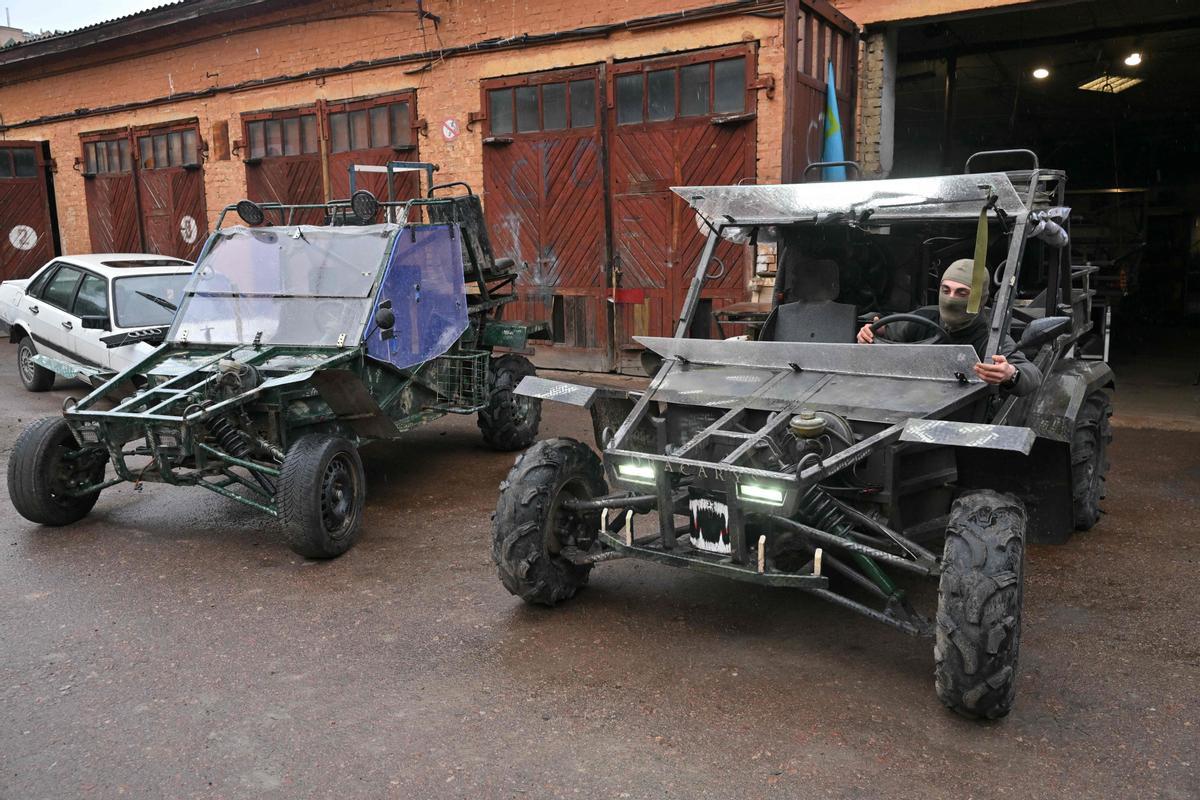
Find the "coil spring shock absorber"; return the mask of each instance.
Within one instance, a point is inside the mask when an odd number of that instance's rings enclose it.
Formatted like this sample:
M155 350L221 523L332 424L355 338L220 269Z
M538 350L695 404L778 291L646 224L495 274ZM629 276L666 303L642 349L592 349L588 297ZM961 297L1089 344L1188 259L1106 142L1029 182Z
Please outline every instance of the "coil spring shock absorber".
M848 540L853 527L828 494L819 486L814 484L800 497L797 510L797 515L803 523ZM873 582L890 597L899 594L899 590L891 580L871 557L858 553L851 553L851 557Z
M209 421L207 425L209 431L216 439L219 445L229 454L239 458L246 458L250 453L250 448L241 432L227 416L221 416Z

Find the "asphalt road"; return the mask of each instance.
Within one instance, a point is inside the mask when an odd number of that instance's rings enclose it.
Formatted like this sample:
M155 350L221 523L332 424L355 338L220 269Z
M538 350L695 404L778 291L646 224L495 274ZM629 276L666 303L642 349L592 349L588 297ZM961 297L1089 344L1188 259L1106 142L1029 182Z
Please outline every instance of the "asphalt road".
M1018 703L1010 718L993 724L968 723L944 710L933 695L931 642L908 637L801 594L730 583L655 565L621 561L597 566L589 588L559 610L529 609L502 589L490 560L489 515L512 456L485 450L470 419L443 420L392 444L367 448L370 504L364 537L348 555L329 563L305 562L282 545L271 520L209 493L154 486L108 489L90 518L68 529L38 529L0 501L0 798L15 800L109 797L156 798L759 798L1195 798L1200 795L1200 434L1118 427L1106 516L1095 530L1060 547L1030 547ZM18 388L8 347L0 349L0 441L5 455L26 420L55 412L70 388L35 397ZM542 436L588 435L588 420L574 410L547 404Z

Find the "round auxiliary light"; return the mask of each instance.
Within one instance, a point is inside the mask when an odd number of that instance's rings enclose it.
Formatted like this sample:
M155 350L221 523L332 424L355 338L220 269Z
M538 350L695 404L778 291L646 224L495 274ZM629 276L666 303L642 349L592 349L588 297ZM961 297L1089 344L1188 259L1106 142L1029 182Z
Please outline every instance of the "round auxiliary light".
M1136 51L1129 54L1124 60L1124 64L1128 66L1139 66L1142 62L1142 57L1141 53Z
M356 219L362 223L366 223L372 221L378 212L380 204L376 197L369 191L365 189L360 189L351 196L350 205Z
M1050 72L1047 68L1043 67L1039 67L1033 70L1032 74L1034 78L1039 80L1043 80L1049 77Z
M238 215L244 223L250 226L255 226L261 224L265 217L263 209L254 202L247 199L243 199L236 204L235 208Z

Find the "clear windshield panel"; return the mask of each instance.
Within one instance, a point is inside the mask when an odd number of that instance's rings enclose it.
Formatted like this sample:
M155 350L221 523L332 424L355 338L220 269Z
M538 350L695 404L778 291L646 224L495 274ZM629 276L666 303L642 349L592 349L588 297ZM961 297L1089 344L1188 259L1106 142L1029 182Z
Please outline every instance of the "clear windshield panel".
M396 320L392 338L384 340L379 333L374 333L367 342L367 354L402 369L422 363L445 353L458 339L467 327L467 317L461 237L453 226L445 225L410 226L397 237L389 267L379 291L379 301L391 300Z
M864 212L869 212L868 219L875 223L897 220L964 220L977 218L992 192L997 196L997 206L1012 216L1025 208L1008 176L1002 173L975 174L921 178L772 185L673 187L673 191L709 222L745 225L837 221L839 217L859 219Z
M250 296L212 295L188 295L171 335L170 340L209 344L250 344L257 338L265 345L337 346L341 337L345 336L344 343L356 344L359 340L365 319L371 308L371 299Z
M186 273L178 274L129 276L115 279L113 283L113 293L115 305L115 325L122 328L137 328L169 325L175 317L176 310L181 303L185 287L191 276Z
M217 232L210 248L196 270L187 291L209 294L322 297L368 297L383 263L389 237L395 226L385 224L339 228L302 225L271 228L234 227Z

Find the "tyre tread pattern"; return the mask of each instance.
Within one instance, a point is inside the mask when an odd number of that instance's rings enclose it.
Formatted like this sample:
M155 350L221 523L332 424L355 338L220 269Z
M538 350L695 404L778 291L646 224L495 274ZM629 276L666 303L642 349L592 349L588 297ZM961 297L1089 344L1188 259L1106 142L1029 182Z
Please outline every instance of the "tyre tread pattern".
M93 508L99 497L99 491L77 497L55 499L52 494L48 460L53 449L68 441L74 443L74 437L65 419L61 417L47 417L35 421L28 425L15 442L8 463L7 481L10 498L15 508L24 518L39 524L54 527L65 526L84 518Z
M1111 416L1112 412L1111 399L1106 391L1094 391L1086 397L1078 416L1071 443L1072 495L1074 525L1077 530L1088 531L1097 524L1101 515L1100 500L1104 498L1107 473L1110 465L1107 455L1112 438Z
M552 606L575 595L587 582L592 565L577 565L547 552L544 540L546 521L555 495L562 485L573 478L581 480L595 497L608 493L603 468L598 456L590 447L574 439L558 438L539 442L520 455L501 486L497 509L493 517L493 556L501 581L510 592L531 604Z
M501 451L514 451L528 447L536 438L540 426L541 410L541 400L517 397L514 390L524 377L536 375L534 365L521 355L505 354L493 360L490 370L488 405L478 413L478 426L486 443L493 449ZM528 402L528 413L523 417L517 411L519 402Z
M361 532L363 509L365 502L365 473L358 449L347 439L321 434L308 434L298 438L286 452L276 491L276 506L282 526L285 541L296 554L313 559L330 559L341 555L352 547ZM319 500L325 466L339 450L347 452L357 473L359 496L356 501L358 505L358 515L354 527L341 538L332 540L324 529Z
M1009 713L1014 699L1023 594L1023 566L1026 513L1020 501L1010 495L986 490L967 493L957 499L950 512L940 578L935 647L935 685L940 700L951 709L970 718L996 719Z

